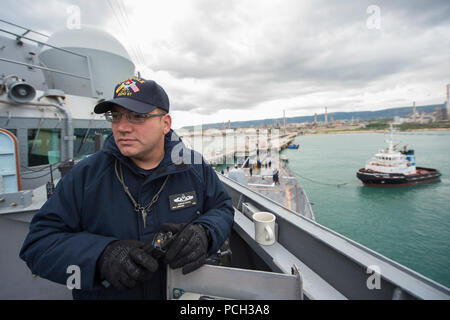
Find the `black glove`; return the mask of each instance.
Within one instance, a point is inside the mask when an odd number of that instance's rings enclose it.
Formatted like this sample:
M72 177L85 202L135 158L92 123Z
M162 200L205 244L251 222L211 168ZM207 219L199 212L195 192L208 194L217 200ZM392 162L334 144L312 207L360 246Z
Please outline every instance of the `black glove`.
M190 273L203 265L206 261L209 242L207 232L204 227L199 224L189 224L182 232L181 230L186 224L162 224L162 231L166 232L170 231L176 235L176 239L171 243L165 255L164 262L170 265L172 269L183 267L182 272L184 274ZM181 231L178 235L177 233Z
M158 267L158 263L156 259L152 257L150 253L143 250L144 243L136 240L119 240L111 243L107 246L101 255L97 263L97 268L100 274L101 279L106 280L116 288L121 290L134 287L138 281L149 280Z

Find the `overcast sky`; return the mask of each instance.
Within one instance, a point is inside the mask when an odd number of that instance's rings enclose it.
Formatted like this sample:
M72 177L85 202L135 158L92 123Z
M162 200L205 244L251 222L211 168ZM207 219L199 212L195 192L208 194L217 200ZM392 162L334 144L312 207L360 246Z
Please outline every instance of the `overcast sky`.
M286 109L286 116L322 114L326 105L329 112L374 110L411 105L414 100L417 105L440 104L445 100L445 85L450 82L450 1L425 0L421 1L360 1L236 0L170 0L158 1L98 0L68 1L3 0L0 18L50 34L55 31L66 27L73 11L69 8L76 4L80 9L80 25L94 25L111 33L123 43L144 78L154 79L164 87L169 95L174 128L208 123L281 117Z

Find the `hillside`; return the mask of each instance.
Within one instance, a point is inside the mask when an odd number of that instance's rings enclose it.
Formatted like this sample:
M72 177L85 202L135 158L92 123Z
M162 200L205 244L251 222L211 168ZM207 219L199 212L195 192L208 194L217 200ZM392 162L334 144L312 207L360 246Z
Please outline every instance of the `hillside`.
M367 120L388 119L394 118L395 116L406 117L413 112L413 106L406 107L392 108L375 111L336 112L328 114L328 122L333 116L334 120L347 120L358 119L361 121ZM252 120L231 122L230 124L232 128L241 127L257 127L265 125L272 125L278 121L281 125L283 122L283 118L271 118L273 119ZM311 116L303 116L286 118L286 123L314 122L314 115ZM445 106L442 103L437 105L416 106L416 111L420 113L424 112L427 113L433 113L436 108ZM222 123L213 123L211 124L203 124L203 129L214 128L220 129L224 127L224 125L229 125ZM317 115L317 121L323 122L325 117L323 113ZM186 126L182 129L193 129L193 126Z

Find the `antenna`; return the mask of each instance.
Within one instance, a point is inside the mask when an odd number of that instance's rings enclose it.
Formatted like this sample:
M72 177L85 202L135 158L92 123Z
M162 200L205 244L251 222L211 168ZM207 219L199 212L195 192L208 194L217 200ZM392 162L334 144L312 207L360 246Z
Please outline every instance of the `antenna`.
M450 120L450 97L449 99L450 93L450 84L447 84L446 89L447 87L446 94L446 98L447 98L446 102L446 106L447 120Z
M49 199L53 192L54 192L55 188L53 176L52 172L53 172L52 164L50 162L50 170L51 180L47 182L46 187L47 195L47 199Z

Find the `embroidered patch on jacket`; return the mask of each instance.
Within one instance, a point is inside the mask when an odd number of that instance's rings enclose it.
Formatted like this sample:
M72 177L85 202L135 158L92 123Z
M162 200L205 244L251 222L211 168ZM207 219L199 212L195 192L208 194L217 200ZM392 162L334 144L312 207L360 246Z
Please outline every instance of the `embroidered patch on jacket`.
M190 191L192 192L187 192L180 194L171 195L169 196L170 208L172 210L176 210L185 208L193 206L197 204L197 200L195 191Z

